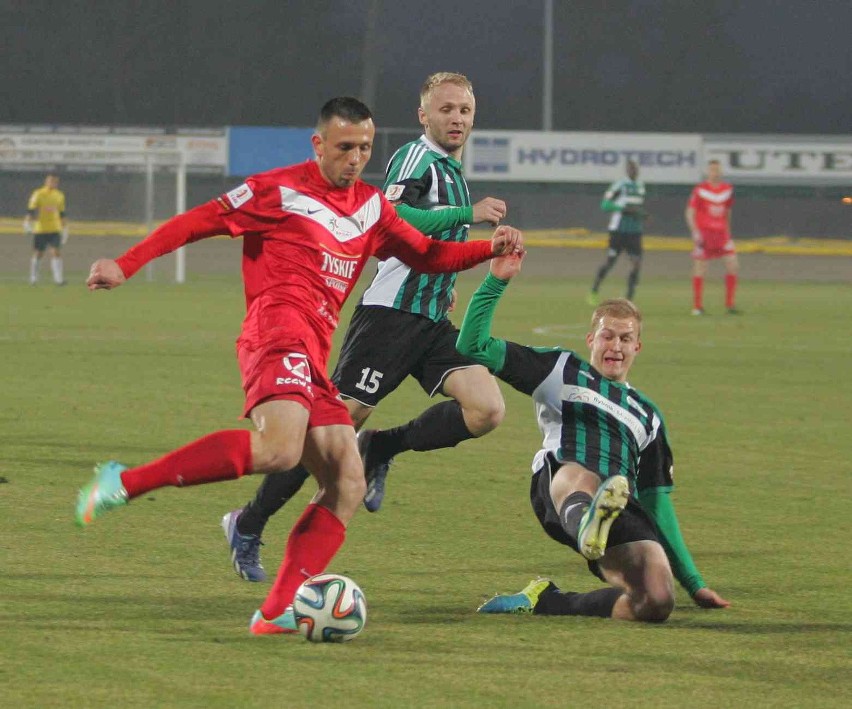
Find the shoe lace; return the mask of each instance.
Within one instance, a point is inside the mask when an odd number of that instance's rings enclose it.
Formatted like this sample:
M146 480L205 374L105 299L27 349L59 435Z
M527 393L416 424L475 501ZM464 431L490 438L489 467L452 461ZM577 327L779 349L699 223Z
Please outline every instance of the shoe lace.
M259 537L255 535L239 535L238 552L239 559L246 564L254 566L260 566L260 559L259 550L263 543Z

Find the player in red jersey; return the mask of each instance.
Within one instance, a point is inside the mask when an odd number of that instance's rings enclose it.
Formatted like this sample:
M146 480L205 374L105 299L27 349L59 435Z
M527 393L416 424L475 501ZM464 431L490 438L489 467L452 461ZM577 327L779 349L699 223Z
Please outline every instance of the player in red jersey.
M725 303L728 314L738 314L735 303L739 264L730 231L730 218L733 201L733 185L722 181L722 172L720 162L712 159L708 164L706 181L699 184L692 191L685 214L694 244L693 255L693 315L703 315L703 288L708 260L722 258L726 269L725 286Z
M302 462L317 479L319 490L291 531L276 581L249 625L253 634L295 632L291 601L301 581L324 570L344 541L345 530L365 492L364 473L350 416L326 372L329 352L340 309L370 256L395 257L422 272L454 272L522 248L521 232L509 226L497 227L491 240L454 243L430 240L401 219L381 191L358 179L370 158L375 130L369 109L355 98L334 98L323 106L312 142L317 160L256 175L234 190L172 219L116 260L101 259L93 263L88 281L89 290L116 288L152 259L182 245L223 233L243 237L243 274L247 311L236 347L246 397L245 412L256 429L220 431L197 440L150 463L130 469L114 461L96 466L94 478L79 493L76 514L78 525L88 524L101 514L151 490L168 485L183 486L237 478L244 474L288 470Z

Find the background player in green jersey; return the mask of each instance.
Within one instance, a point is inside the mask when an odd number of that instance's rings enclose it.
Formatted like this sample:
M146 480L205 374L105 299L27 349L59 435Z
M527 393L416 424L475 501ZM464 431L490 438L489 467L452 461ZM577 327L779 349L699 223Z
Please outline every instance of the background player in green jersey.
M642 242L643 222L647 215L644 209L645 189L644 183L638 180L639 169L636 161L628 160L626 167L627 178L614 182L605 193L601 204L602 210L612 214L608 225L609 241L606 259L597 272L588 300L591 305L596 305L599 301L598 292L602 282L614 265L622 251L626 251L631 269L628 275L626 295L626 299L633 299L639 278L642 258Z
M459 351L486 366L501 379L534 399L543 442L534 459L530 494L534 512L548 535L585 556L592 571L611 586L586 593L561 592L549 579L536 579L518 594L497 595L479 608L480 613L532 612L549 615L584 615L653 622L665 621L674 607L673 573L701 607L724 607L730 604L704 583L682 539L670 498L673 461L662 416L654 404L627 383L627 376L641 347L641 313L628 299L607 300L595 310L586 340L590 353L589 362L562 348L532 348L492 337L489 331L494 311L511 278L521 270L522 255L492 260L491 270L469 304L458 340Z
M418 273L394 257L380 263L376 275L362 297L349 324L332 379L341 392L356 428L361 428L376 405L399 386L407 376L413 376L430 397L438 393L450 398L434 405L404 425L385 431L363 431L358 438L369 486L363 503L370 511L378 510L383 499L385 479L392 457L406 450L423 451L450 447L493 430L503 418L504 404L498 385L486 369L456 352L457 330L446 316L454 302L455 274L434 275ZM398 149L389 162L384 188L386 197L394 204L399 215L433 240L465 242L471 222L497 225L506 215L506 203L490 196L472 205L461 162L462 151L474 124L475 99L470 81L462 74L443 72L429 76L421 88L418 117L425 134ZM301 467L264 478L254 499L243 508L227 513L222 520L235 570L245 580L258 581L266 577L259 558L260 537L268 519L298 491L308 475Z
M50 248L51 258L50 264L54 282L58 285L65 285L61 248L68 239L68 228L65 216L66 202L64 193L59 190L59 177L52 173L47 175L43 186L33 191L28 202L27 213L24 220L24 232L33 237L33 252L30 263L29 282L34 286L38 280L39 264L46 250Z

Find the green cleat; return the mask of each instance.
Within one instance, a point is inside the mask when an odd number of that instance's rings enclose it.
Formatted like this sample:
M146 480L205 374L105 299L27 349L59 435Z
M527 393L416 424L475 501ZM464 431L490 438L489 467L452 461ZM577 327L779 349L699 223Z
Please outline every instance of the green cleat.
M114 461L108 462L95 465L95 474L91 481L80 490L77 500L75 518L78 526L86 526L105 512L119 506L126 505L128 501L128 494L121 481L121 473L128 468Z
M287 606L281 615L271 620L267 620L262 614L261 610L257 610L254 614L250 622L249 627L250 632L255 635L280 634L293 634L299 632L292 606Z
M477 613L532 613L542 593L549 588L556 586L547 578L541 577L531 581L523 590L515 594L499 594L484 603L477 609Z
M600 301L598 293L594 291L590 291L586 297L586 301L589 305L594 307L598 305Z
M627 479L622 475L615 475L604 480L599 487L589 507L581 519L578 532L578 547L581 554L588 560L595 560L604 556L609 532L613 522L627 505L629 494L629 485Z

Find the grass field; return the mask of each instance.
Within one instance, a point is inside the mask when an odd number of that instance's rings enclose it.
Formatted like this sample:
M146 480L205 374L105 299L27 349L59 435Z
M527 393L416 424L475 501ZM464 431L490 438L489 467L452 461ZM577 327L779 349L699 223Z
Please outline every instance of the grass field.
M518 590L534 575L550 575L564 588L587 591L599 586L576 555L545 537L528 506L529 463L540 442L530 400L504 386L508 412L504 425L488 437L449 451L401 456L392 472L385 504L378 514L359 513L331 570L353 576L367 593L370 620L362 636L346 645L311 645L298 638L252 638L246 624L268 587L242 582L231 570L218 520L251 496L258 481L249 479L198 488L160 490L80 531L72 525L73 498L96 461L114 457L134 465L217 428L235 427L242 400L232 345L243 310L240 284L232 278L209 276L178 286L133 283L110 294L0 281L2 388L0 643L0 707L487 707L847 707L852 705L852 572L846 550L851 532L852 387L848 384L852 291L848 283L753 282L743 288L744 317L689 317L688 280L646 279L639 291L646 317L645 344L630 382L648 393L665 412L675 451L676 509L690 549L709 584L734 603L729 610L700 611L679 588L677 610L663 626L643 626L597 619L475 616L473 609L492 592ZM582 301L588 281L523 276L512 285L496 317L496 334L528 344L564 345L582 350L589 309ZM418 388L407 384L379 407L371 422L381 427L406 420L428 403ZM268 570L276 568L287 532L309 497L308 488L268 526L264 556ZM478 282L481 271L459 281L462 305ZM708 285L708 307L721 299L719 278Z

